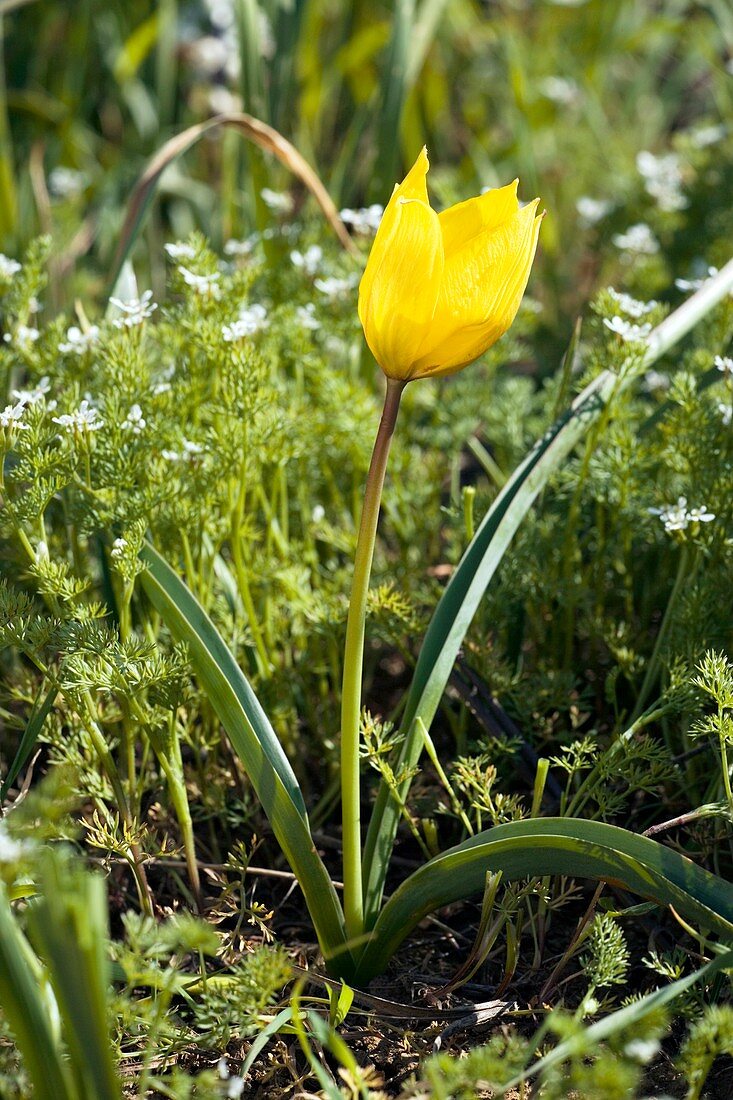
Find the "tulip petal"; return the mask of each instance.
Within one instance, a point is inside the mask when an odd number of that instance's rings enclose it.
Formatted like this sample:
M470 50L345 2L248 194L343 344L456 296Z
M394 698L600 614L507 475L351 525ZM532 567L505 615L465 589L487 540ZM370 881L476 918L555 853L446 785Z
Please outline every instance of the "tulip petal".
M367 281L366 271L360 287L359 314L370 349L383 370L390 377L407 380L412 374L412 366L417 350L424 341L433 319L440 290L444 264L442 236L436 212L426 203L418 199L399 196L390 215L389 246L381 254L379 265Z
M414 164L402 182L394 187L393 193L386 207L375 237L359 289L359 315L363 326L362 301L368 302L376 274L385 256L391 249L398 219L397 204L400 199L415 199L429 205L426 180L429 164L426 148L423 147Z
M493 188L481 195L457 204L443 211L439 215L446 258L484 230L497 228L518 212L519 208L517 197L518 178L511 183L501 188Z
M536 248L542 216L534 214L539 200L535 200L497 228L484 231L446 258L440 294L430 333L417 355L413 368L413 377L452 373L479 356L505 333L514 319L528 280Z

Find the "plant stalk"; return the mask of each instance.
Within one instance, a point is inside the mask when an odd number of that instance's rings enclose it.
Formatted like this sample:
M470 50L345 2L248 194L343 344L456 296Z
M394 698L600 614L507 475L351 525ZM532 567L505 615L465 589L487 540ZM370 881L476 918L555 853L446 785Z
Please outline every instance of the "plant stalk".
M359 746L362 680L367 598L383 487L389 452L405 382L388 379L384 406L375 442L367 477L355 558L353 580L347 621L342 688L341 729L341 767L344 907L347 935L358 938L364 931L361 855L360 815L360 769Z

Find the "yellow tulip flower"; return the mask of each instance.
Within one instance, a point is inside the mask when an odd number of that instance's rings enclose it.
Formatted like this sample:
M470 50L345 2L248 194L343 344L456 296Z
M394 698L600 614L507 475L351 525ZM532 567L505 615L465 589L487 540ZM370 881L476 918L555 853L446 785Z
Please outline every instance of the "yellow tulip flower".
M359 289L359 315L369 347L387 377L404 382L415 378L452 374L478 357L507 331L514 320L529 277L543 215L536 213L539 198L520 209L517 197L518 180L436 213L429 204L426 182L429 161L424 147L409 173L395 189L379 226Z

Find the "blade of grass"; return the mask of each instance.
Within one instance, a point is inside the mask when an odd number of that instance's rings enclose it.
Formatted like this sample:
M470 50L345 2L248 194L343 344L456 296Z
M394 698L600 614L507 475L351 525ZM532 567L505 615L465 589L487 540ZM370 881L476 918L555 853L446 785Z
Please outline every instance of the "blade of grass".
M28 912L32 939L47 964L63 1025L63 1032L70 1055L71 1067L80 1097L98 1100L121 1100L122 1092L113 1056L108 1016L107 993L109 985L107 903L106 889L102 876L88 872L59 850L48 850L41 874L41 896Z
M0 788L0 805L4 800L10 787L29 758L37 741L46 718L52 707L57 694L58 687L54 684L46 693L42 700L40 690L35 702L34 708L23 735L14 759Z
M247 680L212 622L185 584L150 544L146 544L140 554L148 569L139 576L146 594L174 636L187 645L189 658L198 678L242 763L269 820L276 838L301 886L327 963L338 959L338 968L349 968L342 910L333 884L313 842L301 790L287 758L265 713Z
M439 705L457 655L485 591L521 523L542 489L604 410L612 395L630 385L640 375L637 369L624 378L606 370L591 382L537 443L494 500L455 571L433 614L421 649L406 704L402 726L405 736L397 767L410 776L424 747L416 720L419 715L428 730ZM365 919L371 928L379 910L387 867L401 811L387 784L382 781L371 818L364 851ZM643 366L647 369L684 336L733 289L733 260L649 335ZM399 788L399 802L404 804L411 783L408 777Z
M319 177L293 145L272 127L245 113L224 113L189 128L169 139L153 156L136 184L129 202L109 280L109 286L114 288L120 271L136 240L162 174L168 166L204 136L219 128L230 128L240 133L263 150L275 155L285 167L300 179L314 197L344 248L353 253L355 248L334 204Z
M79 1100L51 1027L51 1007L41 992L44 980L41 966L14 918L4 884L0 880L0 1003L12 1031L34 1089L33 1095L38 1100Z
M480 833L433 859L405 880L384 905L358 964L358 981L365 981L381 971L410 931L428 914L448 904L483 892L487 871L502 873L504 881L558 874L600 880L619 885L661 905L673 907L684 918L718 934L728 944L733 944L733 885L699 867L689 859L659 843L603 822L556 818L514 821Z

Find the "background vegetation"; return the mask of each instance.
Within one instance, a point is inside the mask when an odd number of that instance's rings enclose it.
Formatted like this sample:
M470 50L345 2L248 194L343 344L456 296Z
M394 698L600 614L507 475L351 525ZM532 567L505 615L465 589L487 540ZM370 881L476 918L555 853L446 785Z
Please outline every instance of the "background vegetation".
M369 2L0 1L0 348L2 469L0 819L0 1095L52 1097L93 1097L146 1096L335 1095L470 1096L536 1067L539 1096L725 1095L733 1038L728 978L713 969L685 985L716 953L710 937L627 894L558 876L495 889L486 906L455 908L412 938L380 985L360 1000L293 983L298 965L318 962L304 908L214 709L138 583L145 534L184 577L247 673L295 769L333 876L338 878L338 686L356 523L379 405L380 380L360 337L354 296L377 216L373 209L427 141L435 203L443 206L519 176L522 199L540 194L548 212L528 296L510 335L462 375L408 388L388 480L370 607L364 737L373 773L390 774L400 701L433 607L485 510L535 440L602 369L621 369L648 329L730 259L733 236L733 17L726 1ZM652 834L724 878L731 879L733 512L733 302L729 296L680 347L618 395L527 517L475 617L432 732L434 749L412 788L393 879L476 830L542 812L607 822ZM278 129L315 168L352 232L353 251L344 250L306 189L283 165L231 131L213 130L165 168L116 282L115 259L136 180L165 141L216 113L242 110ZM618 1010L659 986L670 1001L630 1023ZM487 999L501 1000L501 1024L469 1013ZM384 1000L417 1005L410 1031ZM469 958L461 992L440 990ZM551 761L538 803L537 758Z

